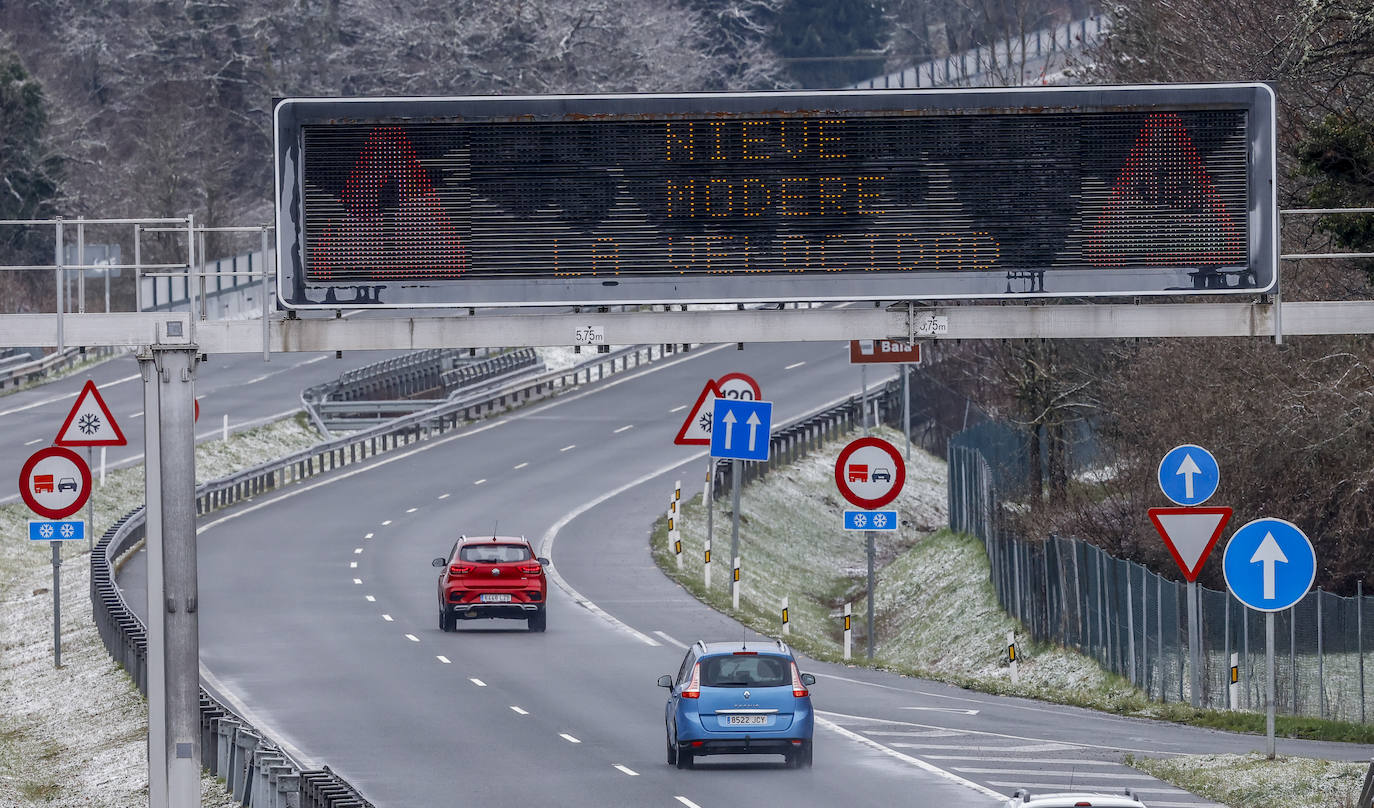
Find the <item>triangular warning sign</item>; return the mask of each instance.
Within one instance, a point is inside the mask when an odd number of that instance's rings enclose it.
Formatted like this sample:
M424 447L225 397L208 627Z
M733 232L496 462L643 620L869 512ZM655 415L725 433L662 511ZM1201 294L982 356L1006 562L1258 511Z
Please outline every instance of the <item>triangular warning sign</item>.
M1086 239L1085 254L1094 266L1123 266L1129 264L1207 266L1245 265L1248 258L1246 241L1218 192L1217 187L1181 117L1176 113L1159 113L1148 115L1114 184L1111 194Z
M1228 507L1179 507L1175 508L1152 508L1148 510L1149 517L1187 580L1191 582L1196 580L1203 564L1217 542L1232 513L1232 509Z
M93 381L88 379L57 435L55 445L71 447L88 446L124 446L127 441Z
M711 420L715 399L722 396L716 380L708 380L685 419L674 441L677 445L710 445L711 433Z

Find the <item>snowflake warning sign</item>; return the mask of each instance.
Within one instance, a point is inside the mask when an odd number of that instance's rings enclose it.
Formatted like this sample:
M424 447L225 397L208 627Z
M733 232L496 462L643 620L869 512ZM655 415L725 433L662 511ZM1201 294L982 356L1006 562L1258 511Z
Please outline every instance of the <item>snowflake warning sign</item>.
M68 447L81 446L124 446L127 441L93 381L88 379L54 441L55 445Z

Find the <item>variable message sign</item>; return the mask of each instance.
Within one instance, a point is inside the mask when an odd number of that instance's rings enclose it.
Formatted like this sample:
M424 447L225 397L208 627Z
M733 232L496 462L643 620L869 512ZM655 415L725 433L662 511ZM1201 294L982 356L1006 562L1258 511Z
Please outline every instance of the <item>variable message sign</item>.
M280 298L288 307L522 305L1123 295L1265 291L1274 283L1273 95L1267 86L1252 84L1118 88L1070 87L978 90L528 97L284 100L275 109Z

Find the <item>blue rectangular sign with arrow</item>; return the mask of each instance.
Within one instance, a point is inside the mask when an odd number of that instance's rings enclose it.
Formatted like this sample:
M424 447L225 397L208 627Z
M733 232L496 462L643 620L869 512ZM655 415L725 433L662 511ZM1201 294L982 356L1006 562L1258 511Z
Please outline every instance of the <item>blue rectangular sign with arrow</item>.
M772 402L764 401L735 400L719 398L714 400L711 435L711 455L717 458L762 461L769 459Z

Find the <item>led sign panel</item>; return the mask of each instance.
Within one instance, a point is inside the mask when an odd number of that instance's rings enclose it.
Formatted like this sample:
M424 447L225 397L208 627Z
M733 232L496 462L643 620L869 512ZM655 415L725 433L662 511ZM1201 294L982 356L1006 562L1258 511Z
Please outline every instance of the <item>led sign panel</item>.
M1266 291L1274 282L1273 96L1263 85L1182 86L648 96L409 99L290 99L276 106L280 297L292 308L467 306L1196 294Z

